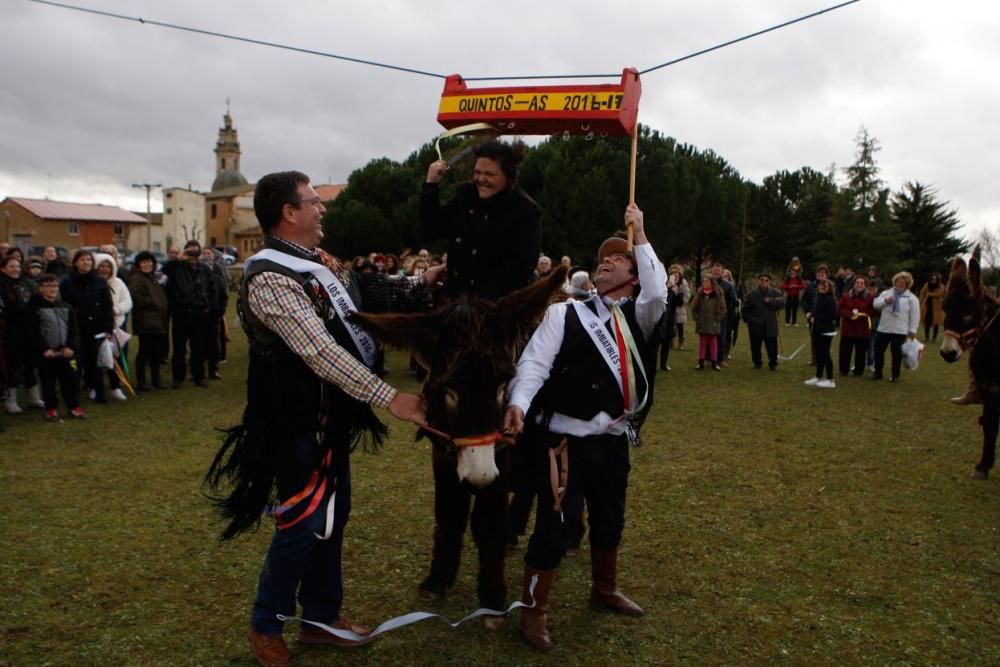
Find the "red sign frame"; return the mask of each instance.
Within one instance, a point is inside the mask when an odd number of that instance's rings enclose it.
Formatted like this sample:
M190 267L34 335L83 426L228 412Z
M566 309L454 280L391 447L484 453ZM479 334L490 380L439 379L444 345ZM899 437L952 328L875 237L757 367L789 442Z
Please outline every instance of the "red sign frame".
M618 84L499 87L469 89L460 74L447 76L439 107L438 122L447 129L475 123L487 123L494 126L501 134L530 135L577 134L603 136L630 136L637 123L641 85L638 70L626 67Z

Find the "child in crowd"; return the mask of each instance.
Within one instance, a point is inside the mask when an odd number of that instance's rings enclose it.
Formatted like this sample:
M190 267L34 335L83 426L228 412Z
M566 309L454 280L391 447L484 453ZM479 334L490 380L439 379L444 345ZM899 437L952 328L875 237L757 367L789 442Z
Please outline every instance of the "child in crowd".
M721 288L711 275L705 275L702 280L702 285L695 295L692 304L692 311L696 324L696 331L699 335L699 360L695 370L702 370L706 359L711 360L712 370L721 371L718 361L718 339L721 334L721 324L723 319L727 314L725 298Z
M54 274L42 274L38 280L39 294L33 295L31 303L32 325L31 332L37 345L36 352L47 421L59 422L58 411L57 381L60 386L63 398L71 417L78 419L87 418L79 404L79 377L76 371L76 355L79 345L79 335L74 308L60 298L59 280Z

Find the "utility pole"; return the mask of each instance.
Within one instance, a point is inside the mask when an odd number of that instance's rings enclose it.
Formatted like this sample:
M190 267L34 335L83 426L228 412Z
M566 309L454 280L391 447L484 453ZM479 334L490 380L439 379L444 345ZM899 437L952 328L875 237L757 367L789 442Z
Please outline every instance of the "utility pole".
M145 250L151 250L152 246L151 239L151 190L154 188L162 188L162 184L155 184L143 183L141 184L132 184L132 188L146 189L147 207L147 237Z

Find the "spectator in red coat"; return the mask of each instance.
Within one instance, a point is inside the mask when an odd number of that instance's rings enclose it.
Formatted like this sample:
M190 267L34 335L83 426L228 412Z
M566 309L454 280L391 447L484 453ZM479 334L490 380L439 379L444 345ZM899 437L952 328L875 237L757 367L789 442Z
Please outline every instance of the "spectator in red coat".
M786 296L785 301L785 327L790 325L797 326L797 314L800 302L800 296L807 286L801 275L801 265L794 261L789 269L788 274L780 285L780 289L785 292Z
M854 356L854 377L860 377L864 372L867 352L872 331L872 318L875 314L873 303L874 295L868 291L865 277L860 276L855 278L852 288L844 293L839 299L838 308L841 324L841 338L839 352L839 371L841 376L846 376L850 369L852 352Z

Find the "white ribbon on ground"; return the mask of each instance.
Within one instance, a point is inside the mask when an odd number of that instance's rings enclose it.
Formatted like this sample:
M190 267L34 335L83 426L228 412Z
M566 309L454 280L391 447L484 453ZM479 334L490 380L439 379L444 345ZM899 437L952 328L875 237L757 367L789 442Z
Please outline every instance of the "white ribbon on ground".
M456 622L452 622L444 616L435 613L419 611L409 613L388 620L380 624L368 635L360 635L351 631L332 627L326 624L294 616L276 615L277 619L282 622L295 621L312 625L340 638L353 641L362 641L369 640L381 634L418 622L432 618L437 618L454 628L469 620L482 616L503 616L518 608L534 608L536 603L533 595L539 575L533 575L529 587L529 594L532 600L530 605L520 601L513 602L507 609L502 611L485 608L479 608Z

